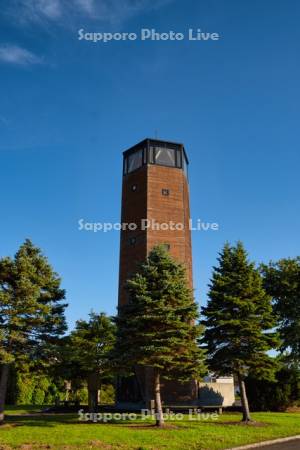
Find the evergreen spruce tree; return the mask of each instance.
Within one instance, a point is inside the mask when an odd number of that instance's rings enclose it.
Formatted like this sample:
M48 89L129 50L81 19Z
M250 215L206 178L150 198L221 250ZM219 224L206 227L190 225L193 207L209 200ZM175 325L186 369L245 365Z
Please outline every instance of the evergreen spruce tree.
M127 283L128 303L119 309L119 314L115 319L117 326L117 339L115 351L115 360L119 368L128 373L136 366L152 367L154 374L154 383L156 418L156 424L161 427L164 423L162 410L160 386L161 378L174 379L181 381L189 380L193 377L197 378L204 369L203 358L203 351L198 348L197 339L201 330L200 326L195 324L198 315L192 292L187 285L185 270L182 264L175 261L166 250L164 246L156 246L150 253L145 263L141 265L138 271Z
M14 259L4 258L0 260L0 363L1 367L0 390L0 424L4 419L4 406L9 375L9 370L12 364L18 365L31 364L49 364L55 353L57 339L66 329L64 311L66 304L61 302L65 297L65 291L60 288L61 281L39 249L32 244L30 240L26 240L17 253Z
M236 246L225 245L219 257L219 266L214 268L209 294L209 300L207 306L201 309L205 318L201 323L206 327L202 343L206 343L208 355L208 362L210 369L220 375L234 375L238 380L241 398L244 422L251 421L244 380L246 376L253 374L258 378L273 379L276 366L273 359L266 352L277 346L278 342L276 333L271 330L275 323L271 302L271 297L267 295L262 286L261 276L253 263L249 262L243 245L240 241Z
M72 375L78 378L85 378L88 383L88 402L90 412L96 412L99 399L99 393L101 389L101 383L105 382L112 381L112 375L109 357L115 341L115 325L110 318L104 313L97 314L91 311L89 321L81 320L77 321L74 329L68 338L67 349L68 365L71 365L72 369L76 368L76 372Z
M280 351L285 355L287 362L300 368L300 257L292 259L282 259L275 263L271 262L269 265L262 265L261 269L263 277L263 282L265 290L274 299L274 311L277 317L280 336L281 340L280 347Z

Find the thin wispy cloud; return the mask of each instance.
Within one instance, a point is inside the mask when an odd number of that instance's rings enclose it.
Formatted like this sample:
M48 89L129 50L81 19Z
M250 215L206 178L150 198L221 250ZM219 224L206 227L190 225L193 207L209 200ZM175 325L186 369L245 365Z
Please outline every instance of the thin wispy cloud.
M0 116L0 124L7 126L9 125L9 121L5 116L1 115Z
M39 13L41 13L47 17L51 19L55 19L61 16L62 12L62 6L60 0L39 0L34 2L28 2L26 3L30 5L32 12L36 8L37 8Z
M43 60L33 53L26 49L15 45L6 44L0 46L0 63L12 64L16 65L27 66L37 64L41 64Z
M74 5L76 8L76 3L80 10L81 9L83 10L81 11L88 13L86 14L91 15L95 14L96 8L96 6L94 0L76 0L74 1L75 5Z
M7 12L10 16L15 18L18 22L23 23L29 23L42 22L45 20L58 20L62 16L63 12L63 6L61 0L12 0L7 8Z
M77 0L10 0L10 1L4 12L9 16L14 18L18 23L29 24L33 23L43 25L53 24L70 26L71 24L75 24L79 21L88 19L93 21L113 23L121 23L133 16L143 12L160 8L174 0Z

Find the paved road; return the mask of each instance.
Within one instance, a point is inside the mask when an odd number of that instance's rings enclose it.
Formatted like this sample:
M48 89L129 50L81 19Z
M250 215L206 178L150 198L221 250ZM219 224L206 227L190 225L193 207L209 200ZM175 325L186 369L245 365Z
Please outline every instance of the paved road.
M273 444L260 447L256 450L300 450L300 439L296 439L294 440L277 444ZM255 448L252 449L255 450Z

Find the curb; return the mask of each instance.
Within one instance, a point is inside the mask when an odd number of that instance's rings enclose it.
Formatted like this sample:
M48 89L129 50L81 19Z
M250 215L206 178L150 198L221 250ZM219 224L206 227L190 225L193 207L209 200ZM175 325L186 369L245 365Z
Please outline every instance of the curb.
M265 441L257 443L249 444L244 446L234 447L226 449L224 450L244 450L258 448L268 445L277 444L299 439L300 441L300 435L294 435L296 436L291 436L284 438L280 438L278 439Z

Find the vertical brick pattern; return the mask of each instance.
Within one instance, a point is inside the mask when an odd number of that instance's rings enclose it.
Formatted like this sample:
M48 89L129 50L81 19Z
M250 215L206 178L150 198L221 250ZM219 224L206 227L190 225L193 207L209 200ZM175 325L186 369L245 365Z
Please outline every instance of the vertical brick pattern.
M160 243L170 244L170 252L172 256L186 266L188 283L193 288L192 272L191 234L189 228L190 211L189 204L189 187L184 173L181 169L156 165L148 165L141 168L123 178L121 224L136 223L138 227L137 230L121 230L120 247L119 292L119 305L126 303L126 293L124 289L125 282L136 270L139 263L144 260L153 247ZM166 230L149 228L145 231L140 228L143 219L153 220L159 225L172 222L183 226L183 229ZM162 195L162 189L168 189L169 195ZM135 238L135 243L130 242L131 238ZM131 190L135 184L136 190Z
M150 229L147 230L147 254L156 245L160 243L165 243L170 245L170 253L174 258L183 263L186 267L188 283L192 289L192 265L191 242L191 234L189 228L190 211L189 204L189 190L187 181L183 171L177 168L154 165L148 165L147 190L147 219L154 219L158 224L174 222L174 229L176 224L183 225L183 229L166 230L160 229L156 230ZM169 196L162 195L163 189L169 189Z
M121 224L131 223L135 223L139 226L137 230L122 230L120 240L120 255L119 278L119 307L126 302L126 293L124 286L126 281L137 269L139 263L145 259L147 255L146 236L146 231L141 231L141 220L147 217L147 166L143 166L138 170L129 174L123 178L122 197ZM131 237L136 240L135 244L130 243ZM137 190L133 191L132 188L135 184Z

